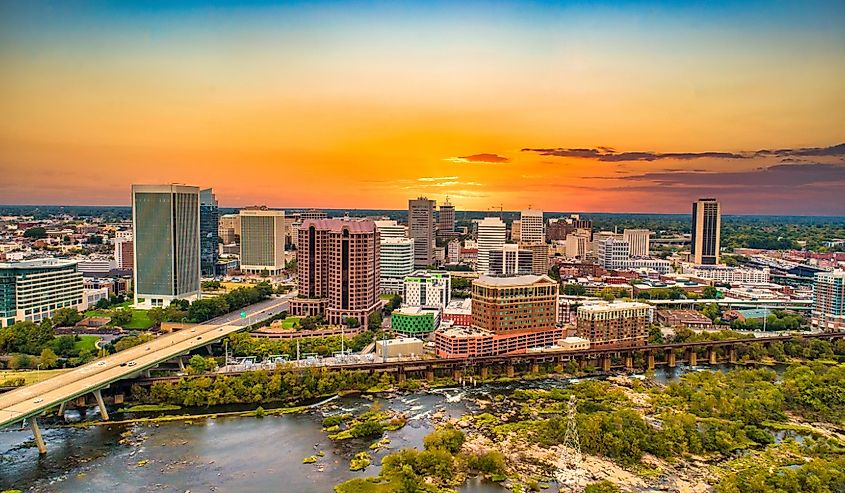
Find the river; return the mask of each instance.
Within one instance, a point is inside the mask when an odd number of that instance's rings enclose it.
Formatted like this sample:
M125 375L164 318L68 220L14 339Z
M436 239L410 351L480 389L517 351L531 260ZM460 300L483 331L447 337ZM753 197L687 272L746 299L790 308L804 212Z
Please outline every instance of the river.
M430 415L438 410L455 419L478 410L472 398L500 394L507 395L517 388L553 388L569 385L567 379L546 379L464 388L443 389L376 399L385 407L405 414L409 418L406 427L385 434L390 440L389 448L374 453L373 465L360 472L348 471L349 461L355 453L368 449L373 440L332 442L320 428L323 416L343 412L360 413L372 406L372 401L363 397L343 397L303 413L278 416L201 418L190 422L172 422L94 426L87 428L44 428L44 435L49 452L40 458L28 429L16 429L0 432L0 491L12 488L35 492L99 493L140 492L270 492L327 493L338 483L357 476L376 475L381 457L402 448L422 447L423 437L435 429ZM507 490L496 484L472 479L458 491L465 493L501 493ZM656 380L665 382L687 370L679 367L673 370L657 369ZM326 454L313 464L303 464L302 459L320 452ZM130 431L129 443L121 443L122 434ZM97 411L90 408L87 417L94 419Z

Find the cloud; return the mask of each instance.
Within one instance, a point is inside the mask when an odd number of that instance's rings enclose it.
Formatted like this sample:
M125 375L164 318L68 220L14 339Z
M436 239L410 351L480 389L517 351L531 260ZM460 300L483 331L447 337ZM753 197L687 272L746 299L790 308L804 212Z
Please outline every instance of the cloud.
M750 190L762 188L782 188L787 195L790 189L814 185L829 186L845 186L845 166L835 164L815 163L801 164L787 163L738 172L719 173L715 172L655 172L619 177L625 181L648 182L658 187L712 187L716 189L740 188Z
M704 152L676 152L662 153L646 151L632 151L620 152L608 147L584 148L523 148L521 152L532 152L544 156L594 159L605 162L620 162L653 161L666 159L675 160L689 160L706 158L715 159L749 159L757 157L780 157L784 158L809 157L845 156L845 143L826 147L803 148L731 152L708 151Z
M418 181L425 182L432 182L445 181L456 180L460 177L456 176L447 176L443 177L422 177L417 179Z
M495 164L509 162L510 158L492 153L481 153L465 156L445 158L448 161L459 163L482 163Z

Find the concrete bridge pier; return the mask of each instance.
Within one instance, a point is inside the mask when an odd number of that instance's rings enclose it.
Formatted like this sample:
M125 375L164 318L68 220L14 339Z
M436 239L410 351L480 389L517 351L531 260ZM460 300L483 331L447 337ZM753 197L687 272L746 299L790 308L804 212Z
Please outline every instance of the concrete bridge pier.
M653 352L652 351L648 351L647 356L647 366L649 370L654 370L655 368L655 356Z
M632 370L633 368L633 355L630 353L626 353L625 358L625 369L628 370Z
M425 377L428 382L432 382L434 379L434 370L428 367L425 371Z
M506 374L508 378L513 378L515 374L515 369L513 364L509 362L506 366Z
M66 402L62 402L59 407L58 411L57 412L57 416L61 417L64 415L66 407Z
M480 376L481 380L485 380L487 379L489 375L489 371L488 367L484 366L480 368Z
M103 399L101 394L101 390L97 389L92 392L97 402L100 414L102 419L106 421L110 419Z
M697 355L696 350L692 348L688 350L688 357L689 365L692 366L697 366Z
M454 369L453 372L453 380L457 381L455 382L460 382L461 379L463 375L461 370L459 369Z
M676 367L676 355L674 351L675 350L669 350L667 356L667 363L670 368L672 368Z
M531 373L533 374L537 374L540 372L539 367L539 363L535 362L532 362L531 365Z
M404 369L400 367L398 370L397 375L398 375L397 380L399 385L402 385L406 383L406 375Z
M717 352L714 347L709 347L707 351L709 365L716 365L718 361L718 357Z
M178 357L177 358L178 366L180 371L185 371L185 366L183 358L180 356Z
M729 362L734 365L737 361L737 355L735 347L731 346L729 350Z
M47 451L45 443L43 439L39 425L35 416L31 416L28 420L33 433L35 442L38 448L39 454L44 455Z
M611 360L610 356L606 355L601 357L601 367L603 372L609 372L611 368Z

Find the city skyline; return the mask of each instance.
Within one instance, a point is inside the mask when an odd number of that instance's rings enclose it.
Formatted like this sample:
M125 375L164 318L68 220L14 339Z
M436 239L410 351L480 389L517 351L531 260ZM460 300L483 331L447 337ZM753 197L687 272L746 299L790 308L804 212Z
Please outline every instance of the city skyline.
M845 132L845 60L845 5L840 2L730 2L717 6L648 2L408 4L323 2L275 5L259 1L208 8L193 2L100 4L3 3L0 7L0 67L7 76L0 79L0 107L8 117L0 124L0 196L5 204L129 205L131 183L199 183L213 187L222 207L245 206L400 209L409 197L426 196L442 203L447 195L458 210L485 210L501 206L509 210L682 213L698 197L717 196L728 214L838 215L845 211Z

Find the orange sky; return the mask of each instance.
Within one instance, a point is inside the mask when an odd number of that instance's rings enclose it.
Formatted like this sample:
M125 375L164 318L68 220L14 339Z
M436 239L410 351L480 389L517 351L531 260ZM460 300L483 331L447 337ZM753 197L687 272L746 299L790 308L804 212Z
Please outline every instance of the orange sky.
M190 9L161 12L70 12L6 3L0 20L0 204L128 204L130 183L181 182L214 188L223 206L265 204L276 207L405 208L408 198L423 194L441 201L448 195L459 208L481 210L495 206L575 211L678 212L699 195L720 196L728 213L845 214L845 164L839 144L845 142L845 50L844 9L821 3L814 15L791 23L777 17L749 25L699 17L701 13L583 7L561 11L548 7L533 16L504 8L478 16L456 16L445 7L417 12L357 12L336 8L273 9L262 7L210 12ZM599 148L656 153L742 152L742 158L641 156L635 160L552 156L522 148ZM490 163L459 158L478 154L501 156ZM752 154L761 149L792 149L775 155Z

